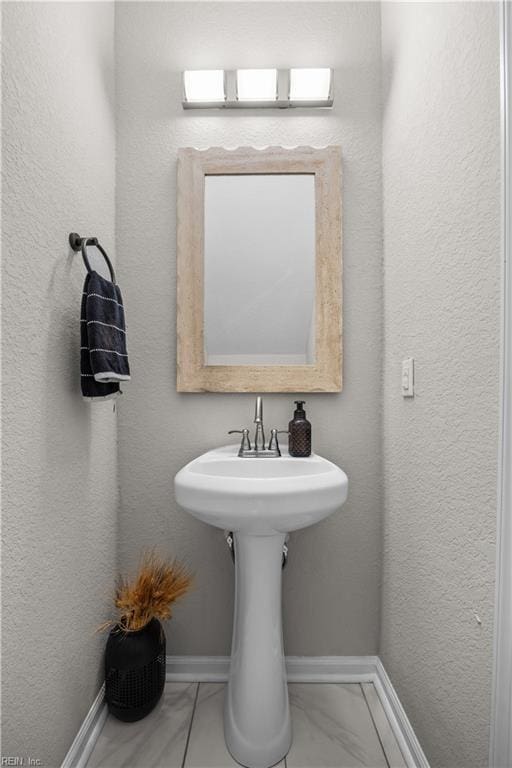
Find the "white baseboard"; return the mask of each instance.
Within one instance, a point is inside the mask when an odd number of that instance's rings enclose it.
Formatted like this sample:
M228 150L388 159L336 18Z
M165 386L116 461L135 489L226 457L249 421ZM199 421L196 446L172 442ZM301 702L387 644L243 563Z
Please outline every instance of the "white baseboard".
M289 682L327 682L356 683L369 682L373 683L408 768L429 768L429 764L397 695L378 656L341 656L337 657L286 657L286 664ZM167 656L166 682L227 682L229 671L229 657ZM104 689L102 687L60 768L84 768L107 716L107 708L104 702Z
M355 657L350 656L338 657L301 657L287 656L286 665L289 682L372 682L375 674L378 657L372 656ZM230 657L217 657L167 656L167 681L194 682L226 682L228 678Z
M373 681L375 688L394 734L407 764L408 768L429 768L429 764L410 722L380 658L376 657L376 672Z
M224 682L228 680L230 658L225 656L166 656L166 680L180 682Z
M375 672L377 657L373 656L313 657L298 657L288 656L286 660L288 682L316 682L347 683L372 682Z
M85 768L87 762L102 729L107 717L107 707L104 700L105 692L105 686L103 684L83 722L62 764L61 768Z

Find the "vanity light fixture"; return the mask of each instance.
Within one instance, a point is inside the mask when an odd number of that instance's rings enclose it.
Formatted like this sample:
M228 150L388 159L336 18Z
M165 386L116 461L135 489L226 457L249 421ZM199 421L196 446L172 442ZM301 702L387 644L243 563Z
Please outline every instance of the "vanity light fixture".
M331 107L333 103L333 70L329 68L294 68L287 69L196 70L183 72L183 96L182 105L184 109L229 108L283 108L298 107L302 108L321 107Z

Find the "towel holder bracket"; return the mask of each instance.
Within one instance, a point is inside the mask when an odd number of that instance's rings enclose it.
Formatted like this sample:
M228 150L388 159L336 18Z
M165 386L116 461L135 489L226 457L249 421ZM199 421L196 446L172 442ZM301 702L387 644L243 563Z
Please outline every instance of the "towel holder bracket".
M77 252L81 251L83 238L78 234L74 232L69 234L69 243L73 251ZM87 245L97 246L99 240L95 237L87 238Z
M85 266L88 272L92 271L90 263L87 254L87 246L95 246L103 256L108 267L111 276L111 280L114 284L116 282L114 269L110 260L106 252L99 242L97 237L82 238L78 233L70 233L68 238L70 246L74 252L81 252Z

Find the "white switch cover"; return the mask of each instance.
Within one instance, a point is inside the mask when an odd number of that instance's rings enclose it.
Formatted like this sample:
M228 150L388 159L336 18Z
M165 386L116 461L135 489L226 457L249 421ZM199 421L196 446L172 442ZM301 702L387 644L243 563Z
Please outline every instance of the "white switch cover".
M414 397L414 358L408 358L402 361L402 378L401 382L402 386L402 393L403 397Z

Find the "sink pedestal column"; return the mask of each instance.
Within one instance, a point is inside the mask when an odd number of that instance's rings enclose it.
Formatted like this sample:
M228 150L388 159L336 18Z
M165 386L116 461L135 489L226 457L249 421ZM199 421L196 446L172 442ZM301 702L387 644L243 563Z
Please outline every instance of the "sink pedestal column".
M282 555L285 534L258 536L234 532L236 577L234 622L230 672L225 705L224 729L227 746L234 759L247 768L269 768L279 762L287 753L291 744L291 726L282 633L281 589Z

